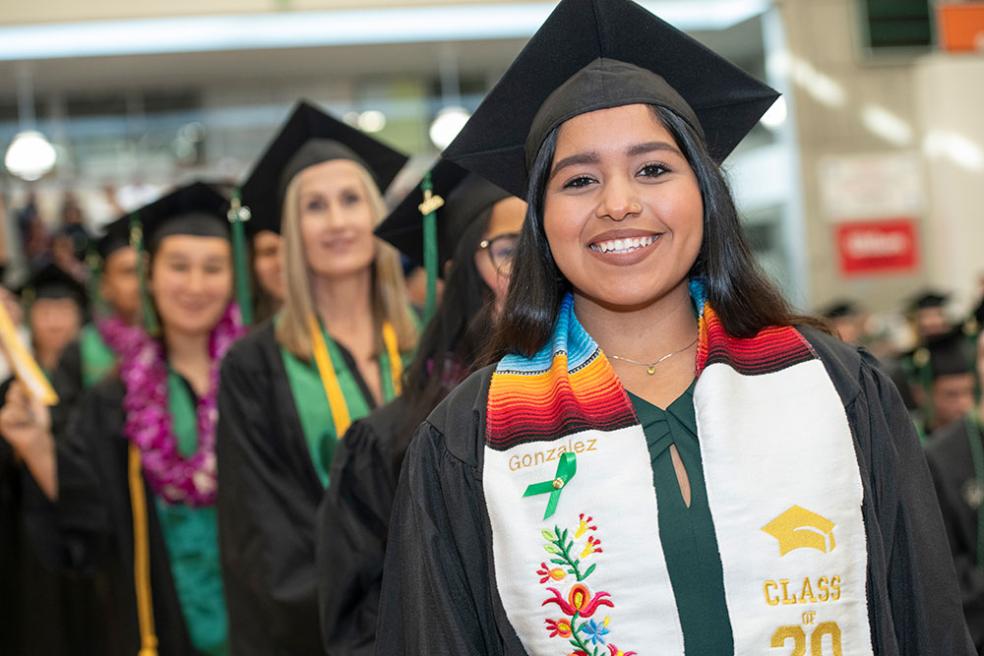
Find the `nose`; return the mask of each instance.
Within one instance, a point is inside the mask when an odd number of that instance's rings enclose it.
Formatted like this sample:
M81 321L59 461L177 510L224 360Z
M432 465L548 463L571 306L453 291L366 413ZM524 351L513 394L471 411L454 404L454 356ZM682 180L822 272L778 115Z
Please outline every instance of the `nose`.
M196 267L190 271L187 281L188 291L192 293L198 293L202 291L204 287L205 279L204 271Z
M621 222L630 217L642 213L642 207L637 195L633 184L623 176L618 176L605 182L600 201L596 210L596 217L617 222Z

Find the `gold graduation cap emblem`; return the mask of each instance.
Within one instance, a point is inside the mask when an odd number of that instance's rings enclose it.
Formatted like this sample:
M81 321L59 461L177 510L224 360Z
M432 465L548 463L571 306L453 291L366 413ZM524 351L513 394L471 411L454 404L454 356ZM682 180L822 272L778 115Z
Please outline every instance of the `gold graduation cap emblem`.
M794 504L793 506L764 526L762 530L779 541L780 555L784 556L795 549L810 548L826 553L832 552L836 545L833 531L835 524L827 518Z

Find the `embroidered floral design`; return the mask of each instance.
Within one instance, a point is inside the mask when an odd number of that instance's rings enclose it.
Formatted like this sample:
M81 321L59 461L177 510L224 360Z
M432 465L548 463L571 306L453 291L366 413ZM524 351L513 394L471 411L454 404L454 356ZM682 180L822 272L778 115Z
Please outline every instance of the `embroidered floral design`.
M637 652L631 651L626 652L619 649L613 644L608 644L610 656L637 656Z
M634 656L636 652L624 652L607 643L611 618L607 616L600 621L594 617L601 607L615 608L610 592L592 591L585 581L595 572L598 562L592 562L585 568L585 559L597 560L596 554L603 554L602 541L596 533L598 529L593 517L582 513L579 517L577 527L573 532L559 527L541 530L544 550L551 555L549 562L542 562L536 572L539 582L550 595L540 604L545 607L553 605L566 617L558 619L551 618L544 620L549 637L565 639L575 650L568 656ZM574 579L566 592L550 584L566 581L569 577Z
M572 634L572 628L570 622L565 619L556 620L548 619L546 621L547 629L551 637L559 636L563 638L569 638Z
M545 563L541 563L540 569L537 570L537 574L541 577L539 582L542 584L550 580L557 581L561 581L565 579L567 575L563 568L559 567L548 567Z

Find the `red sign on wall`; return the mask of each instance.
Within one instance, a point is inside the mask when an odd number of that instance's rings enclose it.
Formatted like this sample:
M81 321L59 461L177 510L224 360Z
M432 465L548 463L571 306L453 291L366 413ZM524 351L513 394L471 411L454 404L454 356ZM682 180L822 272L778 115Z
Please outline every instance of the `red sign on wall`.
M893 219L887 220L844 223L835 228L840 262L841 273L846 276L891 273L905 273L914 271L918 267L919 254L916 222L912 219Z

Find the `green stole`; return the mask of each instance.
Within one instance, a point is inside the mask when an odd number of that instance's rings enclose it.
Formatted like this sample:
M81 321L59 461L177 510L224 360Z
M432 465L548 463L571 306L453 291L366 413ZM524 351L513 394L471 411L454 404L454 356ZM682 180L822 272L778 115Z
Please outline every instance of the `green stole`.
M333 420L319 372L314 362L304 362L281 346L280 350L291 391L311 458L317 474L323 485L327 488L329 484L329 473L336 445L341 436L336 435ZM374 409L358 384L355 372L349 369L338 345L331 339L322 326L321 330L328 348L331 361L353 422L368 415ZM383 402L388 402L396 396L388 354L384 348L378 358L381 375Z
M108 371L116 365L116 355L104 341L95 325L90 323L83 326L80 333L79 342L82 381L83 389L87 389L102 379Z
M227 654L227 620L220 566L215 506L197 508L180 504L170 504L156 497L156 509L167 549L178 598L195 649L210 656ZM196 404L185 382L173 371L168 372L168 404L178 451L184 457L190 457L197 449L197 411Z

